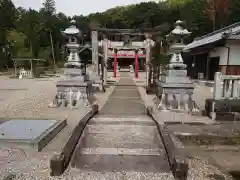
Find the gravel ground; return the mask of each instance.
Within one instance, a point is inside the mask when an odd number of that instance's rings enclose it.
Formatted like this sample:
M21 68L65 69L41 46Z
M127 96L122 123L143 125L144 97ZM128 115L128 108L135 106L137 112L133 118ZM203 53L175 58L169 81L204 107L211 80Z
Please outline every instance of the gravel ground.
M226 173L221 171L218 167L211 165L208 160L205 160L201 158L195 157L193 158L192 156L189 161L190 168L188 173L188 177L187 180L234 180L230 175Z
M0 119L49 119L62 120L67 119L68 125L44 148L42 152L36 152L33 150L29 150L12 147L8 147L0 148L0 179L4 179L10 175L14 176L19 175L14 179L50 179L49 174L50 174L49 161L52 155L60 151L74 128L81 118L89 109L85 108L77 109L47 108L52 101L56 91L55 83L60 79L58 78L32 79L24 79L22 80L2 78L0 80L1 87L0 88ZM98 104L102 107L107 100L109 95L113 91L113 87L109 87L105 93L99 93L96 95Z
M190 167L188 176L187 180L233 180L233 178L227 174L226 174L221 170L217 167L209 163L208 159L204 159L196 157L191 157L189 160L189 167ZM161 111L157 112L157 117L158 121L162 124L166 121L172 121L176 120L177 121L190 122L194 122L199 121L197 122L213 123L208 118L202 117L191 116L187 114L182 113L164 112L159 112ZM138 89L143 100L147 106L152 106L154 107L155 105L152 99L153 99L154 95L147 95L145 90L144 87L138 86Z

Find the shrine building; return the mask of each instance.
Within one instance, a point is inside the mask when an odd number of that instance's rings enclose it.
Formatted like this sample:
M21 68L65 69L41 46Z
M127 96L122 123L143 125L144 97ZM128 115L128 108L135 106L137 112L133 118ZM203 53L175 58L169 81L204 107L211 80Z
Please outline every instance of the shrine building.
M184 56L184 60L187 65L188 75L194 79L214 80L214 76L215 72L222 72L223 74L234 75L240 75L240 22L231 25L197 38L191 43L186 46Z

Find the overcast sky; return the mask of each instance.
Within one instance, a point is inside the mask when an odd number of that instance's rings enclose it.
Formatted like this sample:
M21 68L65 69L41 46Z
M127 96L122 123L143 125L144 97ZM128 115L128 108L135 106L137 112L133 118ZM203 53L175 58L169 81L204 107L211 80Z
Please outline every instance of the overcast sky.
M57 11L60 12L64 12L65 14L70 16L84 14L82 15L87 15L91 13L100 12L101 12L113 7L118 6L133 4L141 2L146 2L152 0L55 0L56 2ZM44 1L44 0L12 0L17 8L19 6L26 8L28 8L39 9Z

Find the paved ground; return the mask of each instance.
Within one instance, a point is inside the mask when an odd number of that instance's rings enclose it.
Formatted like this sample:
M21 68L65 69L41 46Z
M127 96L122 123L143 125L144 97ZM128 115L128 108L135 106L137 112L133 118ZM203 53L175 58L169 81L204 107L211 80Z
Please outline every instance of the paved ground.
M121 77L107 103L102 109L97 117L91 120L84 131L84 135L80 139L78 148L71 163L72 168L77 172L76 178L82 177L84 180L90 173L90 177L94 179L145 179L166 179L174 179L169 168L164 148L156 127L154 123L150 118L146 116L146 112L144 104L141 99L140 95L131 77L128 77L128 73L121 73Z

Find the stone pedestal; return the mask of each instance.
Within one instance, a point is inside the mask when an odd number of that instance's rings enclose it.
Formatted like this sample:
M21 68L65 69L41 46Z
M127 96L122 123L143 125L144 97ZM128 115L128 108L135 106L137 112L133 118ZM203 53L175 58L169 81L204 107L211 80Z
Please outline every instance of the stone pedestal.
M186 75L187 71L185 70L167 70L166 75L162 76L160 80L158 82L157 80L158 92L157 97L159 98L158 107L159 108L163 110L167 109L171 110L190 111L194 111L195 108L196 110L195 103L193 100L193 97L194 85L191 81Z
M100 77L96 72L92 72L90 76L90 78L93 83L94 91L99 92L99 91L103 91L104 87L103 89L103 82Z
M182 58L181 53L185 46L183 43L183 38L191 33L182 27L183 23L182 21L177 21L175 29L167 36L174 42L171 46L171 50L173 54L170 60L170 62L167 66L167 70L164 75L162 75L160 79L157 83L158 88L156 102L159 108L163 110L166 109L172 110L187 111L194 111L198 110L195 102L193 99L194 84L191 81L187 75L186 65L183 62Z
M93 87L88 75L86 74L86 70L83 63L81 63L81 60L78 54L78 51L80 47L78 43L78 39L81 34L79 30L75 26L71 26L71 27L67 29L62 33L69 38L67 45L67 46L70 51L69 58L68 56L68 60L64 65L65 69L64 70L64 79L57 82L57 93L53 101L49 106L50 107L64 107L77 108L81 106L86 106L88 107L92 105L95 100L95 98L93 94Z

